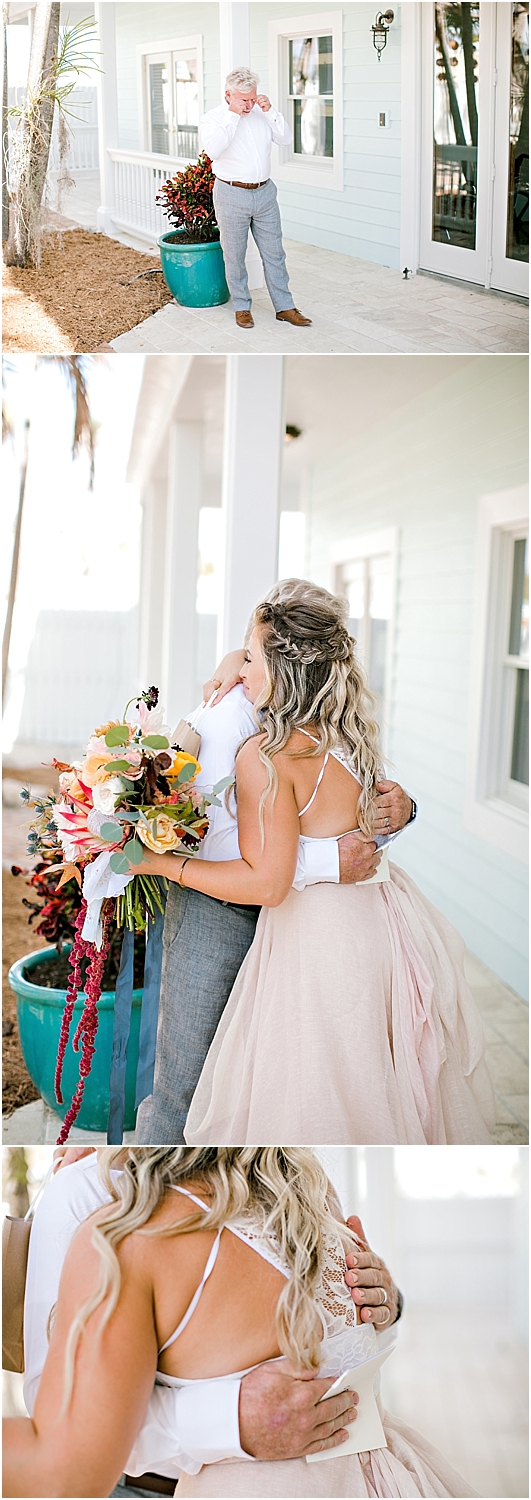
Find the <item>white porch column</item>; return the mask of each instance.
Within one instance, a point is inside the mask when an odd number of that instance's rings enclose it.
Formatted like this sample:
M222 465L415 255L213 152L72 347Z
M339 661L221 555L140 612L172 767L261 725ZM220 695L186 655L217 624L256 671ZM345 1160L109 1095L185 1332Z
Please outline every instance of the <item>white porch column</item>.
M139 666L140 680L143 688L153 683L157 685L161 683L162 671L162 653L166 543L166 527L168 484L167 479L157 478L150 481L142 498L143 511L140 598L140 635Z
M284 430L284 380L283 357L279 355L227 355L222 495L225 525L224 590L223 605L218 624L218 657L242 644L247 623L254 605L272 587L278 576L278 542L281 470Z
M220 70L221 98L224 98L226 76L236 65L250 67L250 31L249 0L220 0L219 8L220 30ZM250 291L259 289L264 285L262 264L258 250L252 237L249 233L246 261Z
M164 591L162 635L162 701L166 708L169 722L174 725L195 706L196 684L196 652L197 616L196 612L198 545L198 523L202 489L202 423L193 422L175 422L170 429L165 554Z
M100 231L113 237L116 232L114 222L115 199L114 180L114 164L108 153L110 148L118 148L118 132L115 14L116 6L113 0L101 0L94 7L96 24L101 48L100 66L102 71L96 74L97 88L99 166L100 176L100 206L97 212L97 226Z

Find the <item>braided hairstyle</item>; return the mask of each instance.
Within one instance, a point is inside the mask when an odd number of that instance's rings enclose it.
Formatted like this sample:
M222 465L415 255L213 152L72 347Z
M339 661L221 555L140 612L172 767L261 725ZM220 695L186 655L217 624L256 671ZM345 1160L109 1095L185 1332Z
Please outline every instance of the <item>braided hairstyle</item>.
M262 732L259 753L269 779L260 801L260 824L263 836L264 805L271 794L276 795L278 779L273 757L286 746L294 729L308 727L319 743L296 752L299 758L318 756L337 747L347 754L362 786L357 810L359 828L369 836L373 833L375 787L383 772L379 746L379 728L374 716L376 703L355 652L355 642L347 630L347 601L305 580L283 580L255 610L251 623L259 632L267 683L254 706Z

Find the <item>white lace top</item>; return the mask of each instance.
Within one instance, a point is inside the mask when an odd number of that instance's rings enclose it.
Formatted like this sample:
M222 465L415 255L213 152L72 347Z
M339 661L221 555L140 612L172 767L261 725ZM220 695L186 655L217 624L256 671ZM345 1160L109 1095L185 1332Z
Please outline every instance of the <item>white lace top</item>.
M320 1375L324 1377L336 1377L371 1357L377 1350L379 1340L372 1324L356 1323L356 1309L344 1280L345 1263L343 1247L331 1216L320 1280L315 1293L315 1298L323 1323L324 1334ZM282 1256L278 1243L272 1234L266 1234L250 1211L237 1219L232 1219L225 1227L243 1241L289 1279L290 1271ZM159 1352L173 1344L192 1317L206 1282L215 1267L222 1230L220 1229L208 1258L202 1280L180 1324ZM158 1371L156 1379L158 1384L184 1386L196 1383ZM174 1189L183 1193L203 1208L207 1207L200 1199L183 1188L179 1187ZM214 1377L220 1380L236 1379L235 1373L226 1376ZM238 1377L249 1372L247 1371L237 1372Z

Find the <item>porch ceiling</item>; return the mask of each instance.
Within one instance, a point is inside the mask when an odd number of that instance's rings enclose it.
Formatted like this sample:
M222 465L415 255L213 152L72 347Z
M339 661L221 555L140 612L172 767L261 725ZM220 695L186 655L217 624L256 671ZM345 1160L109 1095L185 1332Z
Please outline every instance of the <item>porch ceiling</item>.
M286 422L301 429L301 438L285 447L283 470L283 507L298 509L301 477L312 461L361 436L441 382L451 380L474 355L365 355L359 356L315 355L286 355ZM171 420L204 422L205 504L220 505L223 446L225 355L204 355L196 356L148 356L141 389L129 463L128 478L141 485L149 475L156 477L164 471L167 434Z

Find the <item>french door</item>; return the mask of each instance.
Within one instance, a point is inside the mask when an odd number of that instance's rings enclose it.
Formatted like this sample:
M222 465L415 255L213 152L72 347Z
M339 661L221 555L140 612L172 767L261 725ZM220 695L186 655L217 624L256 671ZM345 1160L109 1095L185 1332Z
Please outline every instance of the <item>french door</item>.
M529 3L489 3L474 2L458 4L422 4L422 131L420 264L424 269L526 295L529 234L529 124Z

